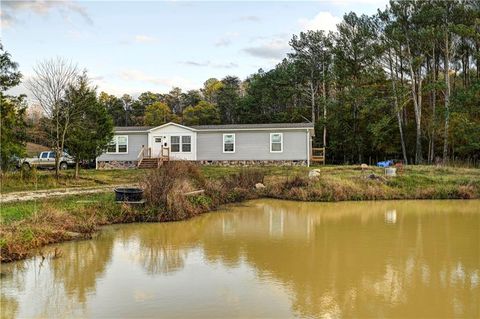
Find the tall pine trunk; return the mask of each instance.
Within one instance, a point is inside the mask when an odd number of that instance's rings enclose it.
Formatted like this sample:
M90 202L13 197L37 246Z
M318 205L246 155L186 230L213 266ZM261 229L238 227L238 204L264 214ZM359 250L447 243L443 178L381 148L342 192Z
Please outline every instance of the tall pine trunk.
M438 65L435 50L435 45L433 48L433 68L432 70L434 87L432 93L432 120L431 141L429 159L429 163L433 163L435 159L435 143L436 121L436 89L435 87L437 79Z
M450 55L449 48L449 42L448 31L445 35L445 44L444 61L445 83L446 87L445 92L445 115L444 134L443 157L443 163L446 164L448 157L448 140L450 109L450 87L449 64Z
M323 119L324 123L323 128L323 145L324 149L326 147L327 131L326 122L327 124L326 118L327 120L327 102L326 87L325 70L325 66L324 63L322 68L323 74L323 80L322 84L323 96Z
M401 144L403 159L406 166L408 163L407 155L406 150L403 130L401 110L399 106L397 90L396 83L397 82L396 71L394 74L391 54L389 50L389 62L390 72L391 76L392 90L394 97L394 105L395 111L397 118L400 136L401 142Z
M411 52L409 43L407 38L407 49L409 64L409 68L411 80L411 90L414 107L415 118L416 126L416 139L415 162L417 164L421 164L422 160L421 129L421 91L422 83L421 74L419 74L418 87L418 91L416 86L417 82L417 78L413 69L413 58Z
M312 122L314 125L316 120L315 115L315 95L316 91L314 80L314 72L315 71L311 70L310 87L311 105L311 110Z

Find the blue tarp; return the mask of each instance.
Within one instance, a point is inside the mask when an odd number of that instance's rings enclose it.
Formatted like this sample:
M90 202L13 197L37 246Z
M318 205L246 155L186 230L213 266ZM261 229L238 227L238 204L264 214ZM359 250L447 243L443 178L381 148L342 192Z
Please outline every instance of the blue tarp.
M394 164L393 160L388 160L386 161L381 161L377 163L377 166L380 167L386 167L393 166Z

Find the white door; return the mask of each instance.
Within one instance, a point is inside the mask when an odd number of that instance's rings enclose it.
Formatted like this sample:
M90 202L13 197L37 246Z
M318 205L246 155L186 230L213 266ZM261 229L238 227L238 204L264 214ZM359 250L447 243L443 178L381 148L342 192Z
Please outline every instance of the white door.
M165 135L161 136L153 136L152 151L151 157L160 157L162 148L167 147L169 147L169 140L168 136Z

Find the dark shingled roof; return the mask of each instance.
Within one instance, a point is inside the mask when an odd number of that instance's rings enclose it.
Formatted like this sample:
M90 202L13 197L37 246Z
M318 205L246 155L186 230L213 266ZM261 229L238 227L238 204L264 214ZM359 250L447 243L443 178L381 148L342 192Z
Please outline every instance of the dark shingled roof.
M124 126L122 127L114 127L114 131L146 131L150 129L156 127L154 126Z
M278 129L289 128L314 128L314 125L311 123L267 123L265 124L235 124L213 125L205 125L189 126L190 128L201 131L202 130L225 130L248 129L257 129L274 128ZM147 131L157 126L127 126L123 127L115 127L114 130L117 131L127 132L132 131Z
M265 124L235 124L213 125L206 125L190 126L193 128L199 130L222 129L228 130L233 129L249 129L280 128L314 128L314 125L311 123L267 123Z

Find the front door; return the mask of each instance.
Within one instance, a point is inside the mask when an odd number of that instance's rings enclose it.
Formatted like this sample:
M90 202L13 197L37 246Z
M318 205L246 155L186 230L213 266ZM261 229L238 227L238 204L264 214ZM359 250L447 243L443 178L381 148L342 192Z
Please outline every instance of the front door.
M154 136L153 139L152 152L151 156L154 157L159 157L161 156L162 148L168 148L169 146L169 140L168 136L164 135L162 136Z

